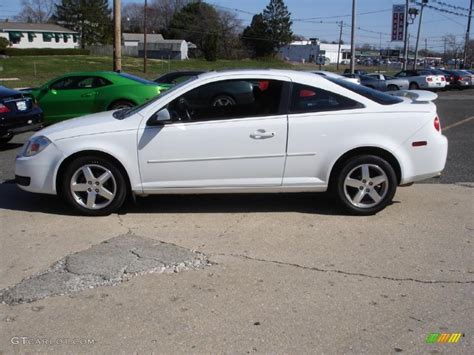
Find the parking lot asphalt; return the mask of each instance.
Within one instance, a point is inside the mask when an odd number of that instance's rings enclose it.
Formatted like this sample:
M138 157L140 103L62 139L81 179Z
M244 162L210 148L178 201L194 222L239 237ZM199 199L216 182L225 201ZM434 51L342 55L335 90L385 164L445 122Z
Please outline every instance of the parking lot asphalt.
M177 196L156 196L138 200L137 205L129 205L123 213L97 218L72 216L57 197L24 193L11 183L0 183L0 300L6 303L0 305L0 353L26 352L71 353L223 353L462 353L471 354L474 341L474 254L473 121L467 119L474 115L474 91L444 92L438 101L439 113L451 144L446 173L432 184L420 184L398 189L393 204L375 216L357 217L343 215L328 196L317 194ZM12 162L19 146L11 145L0 154L1 180L13 179ZM425 344L428 333L464 333L458 344ZM20 144L27 134L15 140Z

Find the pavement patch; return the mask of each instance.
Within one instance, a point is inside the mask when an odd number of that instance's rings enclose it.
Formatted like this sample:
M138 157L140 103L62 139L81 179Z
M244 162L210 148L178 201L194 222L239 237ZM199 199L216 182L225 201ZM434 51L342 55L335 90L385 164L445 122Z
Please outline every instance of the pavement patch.
M62 295L100 286L115 285L137 275L152 273L175 272L192 269L200 269L210 264L205 255L176 245L138 236L128 233L105 241L86 250L69 255L57 262L47 270L39 274L27 278L13 286L0 291L0 302L12 305L32 302L52 296Z

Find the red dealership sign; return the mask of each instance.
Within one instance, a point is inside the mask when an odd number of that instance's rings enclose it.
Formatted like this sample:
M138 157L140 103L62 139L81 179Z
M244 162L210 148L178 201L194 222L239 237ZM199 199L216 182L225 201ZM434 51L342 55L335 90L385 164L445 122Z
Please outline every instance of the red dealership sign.
M403 41L404 37L405 21L405 5L393 5L392 26L392 41Z

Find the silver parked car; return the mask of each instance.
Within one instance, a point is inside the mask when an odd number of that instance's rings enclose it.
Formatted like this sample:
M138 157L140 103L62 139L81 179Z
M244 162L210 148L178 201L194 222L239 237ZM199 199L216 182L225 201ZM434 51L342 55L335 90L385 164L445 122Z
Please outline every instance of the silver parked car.
M409 88L409 82L407 79L391 77L384 74L376 73L371 73L366 75L370 77L381 81L384 81L386 84L387 91L408 90Z

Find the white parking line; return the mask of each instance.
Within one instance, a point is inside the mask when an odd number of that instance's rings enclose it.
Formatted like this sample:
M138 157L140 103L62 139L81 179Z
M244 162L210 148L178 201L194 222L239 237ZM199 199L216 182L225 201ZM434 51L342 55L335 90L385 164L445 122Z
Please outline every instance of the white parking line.
M465 119L452 124L447 126L442 129L442 131L445 131L454 127L461 125L474 119L474 116L472 116Z

